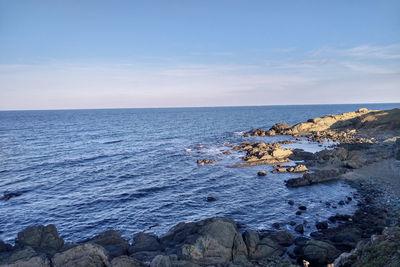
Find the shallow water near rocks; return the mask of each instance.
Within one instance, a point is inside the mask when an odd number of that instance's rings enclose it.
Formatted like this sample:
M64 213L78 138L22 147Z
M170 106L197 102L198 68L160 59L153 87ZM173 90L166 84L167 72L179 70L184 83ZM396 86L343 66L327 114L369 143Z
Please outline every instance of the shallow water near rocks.
M307 221L306 234L314 230L315 221L325 220L336 213L349 214L356 210L356 200L337 208L327 207L325 202L330 201L334 205L355 193L354 189L342 182L290 189L285 187L284 180L299 175L293 174L271 174L271 165L237 168L231 168L244 154L231 150L232 145L254 140L268 142L291 139L287 137L242 138L241 132L260 127L268 128L278 121L292 124L323 115L352 111L362 107L373 109L387 109L399 106L395 104L369 104L363 105L282 106L204 108L83 110L37 111L14 111L0 112L0 196L7 193L17 192L22 194L6 200L0 200L0 239L12 242L18 232L30 225L54 223L63 237L68 241L77 241L94 235L108 229L119 230L128 240L138 231L149 231L162 234L179 222L198 220L215 216L232 217L247 228L256 229L270 229L275 222L292 231L293 227L287 224L292 220L301 223ZM283 147L297 147L314 152L333 144L314 144L304 140ZM213 164L201 166L196 164L196 159L219 159ZM307 210L301 216L295 215L299 205L307 205ZM268 172L266 177L258 177L257 172L262 169ZM208 196L216 197L216 201L206 202ZM296 202L293 206L286 203L290 198ZM229 156L221 153L225 151L230 151Z

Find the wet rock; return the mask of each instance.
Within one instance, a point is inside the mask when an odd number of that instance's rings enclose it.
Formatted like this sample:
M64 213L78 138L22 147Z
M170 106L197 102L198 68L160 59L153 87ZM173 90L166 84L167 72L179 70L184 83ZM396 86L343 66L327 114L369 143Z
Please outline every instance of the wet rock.
M340 175L346 172L345 169L329 169L327 170L321 170L317 171L314 173L306 173L301 176L303 177L290 179L286 181L286 186L291 187L296 187L309 185L331 181L335 179Z
M216 161L217 160L205 159L198 159L197 162L198 165L201 165L210 164Z
M309 161L314 160L316 157L313 153L304 151L305 150L299 149L296 149L292 150L292 155L289 156L289 159L296 161L302 160Z
M300 205L298 208L298 209L303 211L307 210L307 207L303 205Z
M240 233L237 228L235 223L232 219L224 218L212 218L201 221L189 223L180 223L172 228L161 238L161 242L166 251L170 254L176 254L179 260L185 260L200 264L219 264L228 262L238 257L247 256L247 248Z
M276 222L272 224L273 228L278 229L280 228L280 223Z
M23 194L19 192L11 192L9 193L4 193L4 194L1 198L0 196L0 200L8 201L10 199L14 197L17 197Z
M151 267L171 267L172 265L170 258L167 256L162 255L158 255L151 261L150 266Z
M297 224L295 221L291 221L290 220L289 225L294 226Z
M121 237L121 236L117 231L113 230L110 230L103 232L93 238L86 241L86 242L90 242L95 243L103 247L107 250L109 255L111 258L116 257L127 254L129 249L129 245L127 241Z
M298 210L298 212L297 210L295 214L297 215L301 215L302 213L302 211Z
M341 200L337 203L340 205L345 205L345 202L342 200Z
M28 227L21 232L18 233L18 237L16 242L19 247L23 247L28 246L32 247L32 248L40 250L50 254L60 250L64 243L64 241L59 235L55 225L51 224L46 226L32 226Z
M289 200L288 203L290 205L294 205L294 201L293 200Z
M322 229L328 229L328 223L327 221L323 221L321 222L317 222L316 224L316 228L321 230Z
M267 174L265 170L262 170L258 172L258 176L266 176L266 174Z
M304 228L303 224L300 224L296 226L294 230L299 233L302 234L304 233Z
M302 258L308 261L311 265L320 266L325 266L331 263L340 255L340 251L333 246L328 243L320 241L315 240L311 240L306 242L306 244L298 250Z
M13 247L9 244L5 243L4 241L0 240L0 253L3 252L11 251Z
M102 247L96 244L92 243L84 243L86 244L79 245L75 247L60 253L55 254L52 259L53 267L68 267L79 266L83 267L88 266L110 266L108 259L107 251Z
M279 245L287 247L293 244L295 240L294 236L288 231L286 230L280 230L282 231L278 231L271 234L270 237L273 241L277 242Z
M283 173L287 172L287 169L285 168L279 168L275 169L271 172L275 174L276 173Z
M162 249L159 238L156 235L142 232L141 232L137 234L136 234L133 239L133 243L129 250L130 255L131 254L136 252L145 251L158 251Z
M146 265L139 261L131 257L125 255L114 258L111 262L111 267L145 267Z
M218 200L216 198L212 196L208 196L206 199L207 202L212 202Z

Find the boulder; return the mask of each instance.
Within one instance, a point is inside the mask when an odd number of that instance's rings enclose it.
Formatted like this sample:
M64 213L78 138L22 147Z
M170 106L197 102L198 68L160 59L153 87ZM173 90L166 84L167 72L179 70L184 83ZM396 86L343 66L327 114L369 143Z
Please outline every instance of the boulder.
M111 262L111 267L145 267L145 264L131 257L125 255L114 258Z
M253 253L249 254L250 259L254 259L255 260L269 257L280 256L284 253L284 248L281 246L276 242L270 238L268 237L264 237L266 238L261 239L257 245L256 248Z
M297 250L300 254L299 256L309 262L313 266L325 266L331 263L340 255L340 251L330 244L323 241L311 240L306 242L304 246Z
M286 171L291 172L297 173L301 172L305 172L309 170L308 169L305 165L301 164L299 164L294 167L287 168L289 169Z
M50 254L55 252L61 249L64 243L64 241L59 235L55 225L51 224L46 226L32 226L28 227L21 232L18 233L18 237L16 241L17 245L20 247L30 246L31 247L38 250L45 251Z
M51 264L49 259L43 255L37 255L39 256L34 256L29 258L16 260L17 261L7 264L1 266L5 267L51 267Z
M252 255L256 251L257 245L259 242L260 241L258 233L252 230L246 230L243 234L243 239L246 245L248 251L248 255Z
M151 261L150 266L151 267L171 267L172 265L170 258L167 256L162 255L158 255Z
M103 232L91 239L87 240L87 242L90 242L95 243L103 247L107 250L109 255L111 258L116 257L123 255L125 255L128 253L129 245L127 241L121 237L121 236L117 231L113 230L109 230L104 232Z
M157 251L161 250L161 246L159 238L156 235L142 232L137 234L136 234L133 239L133 243L131 247L129 252L132 253L143 251Z
M95 267L110 266L108 259L107 251L103 247L93 243L86 243L72 248L60 253L55 254L52 259L53 267L86 267L91 266Z
M293 244L295 240L294 236L288 231L286 230L280 230L282 231L273 232L270 236L271 239L279 244L279 245L287 247Z
M0 240L0 253L3 252L11 251L13 247L9 244L5 243L4 241Z
M266 174L267 174L265 170L262 170L258 172L258 176L266 176Z
M232 219L224 218L212 218L201 221L189 223L180 223L169 230L161 239L161 243L165 250L170 254L177 254L179 260L185 260L200 264L220 264L229 262L239 257L247 257L247 248L240 233L239 232L235 223Z
M275 169L271 172L274 173L283 173L287 172L287 169L285 168L279 168Z

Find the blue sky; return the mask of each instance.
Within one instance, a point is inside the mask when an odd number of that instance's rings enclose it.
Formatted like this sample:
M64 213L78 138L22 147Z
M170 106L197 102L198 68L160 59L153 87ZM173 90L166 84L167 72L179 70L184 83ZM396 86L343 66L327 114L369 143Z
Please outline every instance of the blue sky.
M400 1L217 1L189 1L84 1L0 0L0 109L35 109L203 106L294 104L388 102L400 102Z

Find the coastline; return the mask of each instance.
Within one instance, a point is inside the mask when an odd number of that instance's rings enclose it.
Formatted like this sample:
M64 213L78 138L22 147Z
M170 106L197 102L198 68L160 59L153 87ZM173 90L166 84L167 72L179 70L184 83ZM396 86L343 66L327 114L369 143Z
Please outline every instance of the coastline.
M311 127L301 132L293 132L293 129L302 129L303 125L291 127L273 127L274 134L289 134L295 136L304 136L321 142L325 139L342 142L332 151L318 153L316 158L305 159L311 155L298 151L289 154L284 151L266 146L267 154L274 157L270 159L263 159L259 163L277 164L294 157L304 160L307 167L316 175L312 176L306 172L289 186L303 186L338 179L344 179L357 189L363 200L359 204L359 208L353 216L337 216L331 220L341 221L339 227L324 229L325 225L321 223L321 229L312 236L312 240L297 238L284 230L279 230L257 233L248 229L241 233L233 220L225 218L214 218L192 223L179 223L162 237L143 233L135 236L134 243L130 244L114 231L108 231L84 242L65 245L54 226L29 228L18 234L18 242L14 248L0 242L0 264L7 266L70 266L79 265L84 266L90 263L94 266L203 266L211 265L222 266L289 266L296 263L301 265L304 259L313 266L323 266L334 261L343 252L349 252L372 235L382 233L385 227L399 225L398 184L390 186L393 182L400 180L395 178L383 181L374 179L377 174L384 173L383 169L390 173L390 167L399 168L398 160L394 159L398 154L399 139L389 135L399 132L395 116L395 125L393 129L380 128L388 122L380 124L369 120L359 126L358 132L352 132L354 124L342 124L333 131L331 127L336 121L326 128L315 131ZM375 111L362 110L348 117L344 116L345 120L353 120L356 125L359 117L380 114ZM309 125L321 123L326 126L321 120L311 119ZM326 179L327 174L339 168L346 172L335 171ZM365 179L366 174L371 175ZM337 237L341 233L341 239Z

